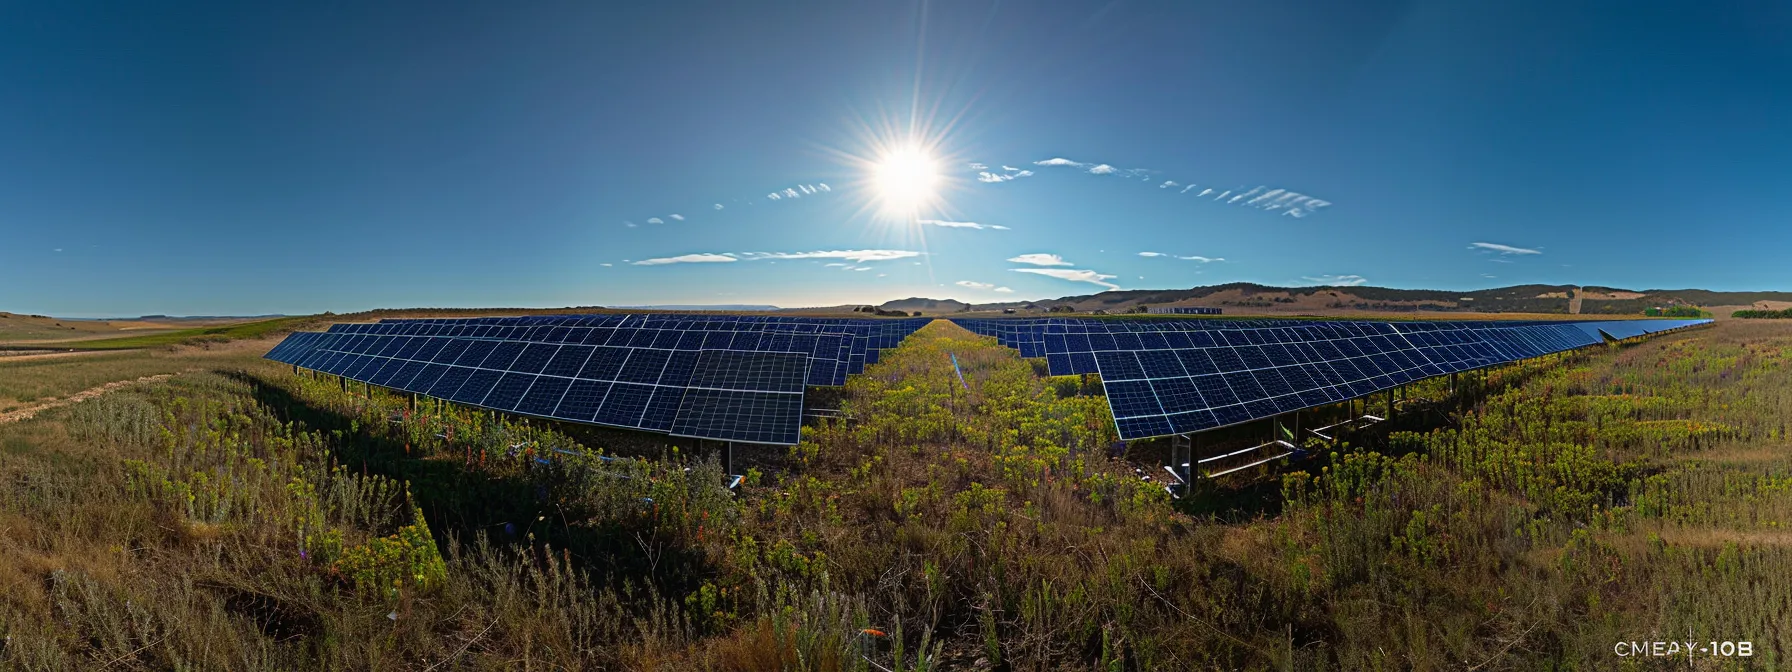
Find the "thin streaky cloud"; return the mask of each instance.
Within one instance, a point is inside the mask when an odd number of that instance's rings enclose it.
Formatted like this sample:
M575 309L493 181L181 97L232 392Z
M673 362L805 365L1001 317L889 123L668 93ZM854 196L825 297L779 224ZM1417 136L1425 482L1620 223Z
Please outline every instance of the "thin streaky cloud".
M1028 253L1007 259L1008 262L1045 266L1069 266L1074 264L1066 261L1057 254L1035 253Z
M601 263L600 266L605 267L613 267L613 264L609 263Z
M997 286L992 283L988 283L965 280L960 280L955 283L956 285L974 289L987 290L992 290Z
M1000 166L1004 171L1013 172L1027 172L1031 175L1030 171L1022 171L1022 169L1006 165Z
M930 219L915 220L920 224L930 225L948 228L987 229L996 229L1007 230L1007 227L992 225L987 225L976 222L966 222Z
M977 162L972 162L968 164L969 168L973 170L985 170L988 166L985 164Z
M1052 158L1047 160L1035 161L1033 164L1043 166L1059 166L1082 167L1089 165L1089 164L1078 162L1063 158Z
M1186 193L1190 190L1194 189L1198 185L1192 184L1188 184L1181 190L1177 193Z
M1161 189L1173 187L1180 186L1178 182L1167 180L1158 186Z
M1001 225L989 225L989 229L1000 230L1010 230L1010 227L1005 226Z
M988 183L998 183L1020 178L1032 176L1034 174L1032 171L1022 170L1017 172L1007 173L980 172L977 177L977 181Z
M639 226L631 221L624 221L623 224L627 227L631 228L635 228Z
M1351 274L1345 275L1303 276L1303 280L1320 285L1335 286L1356 286L1365 284L1367 280L1363 276Z
M1025 268L1021 269L1009 269L1010 271L1042 275L1069 281L1090 283L1112 289L1119 289L1118 285L1107 281L1118 276L1099 273L1091 270L1044 268Z
M842 250L799 252L752 252L742 253L740 257L748 260L771 259L839 259L858 262L885 261L922 256L921 252L902 250L893 250L873 249L871 250Z
M724 206L719 203L717 203L712 206L716 210L723 210Z
M646 259L633 262L633 265L651 266L687 263L723 263L739 261L734 257L722 254L708 253L697 253L670 257Z
M1541 250L1524 248L1501 244L1484 242L1475 242L1471 244L1470 249L1477 249L1491 251L1507 255L1535 255L1542 254Z
M646 220L648 224L663 224L665 221L657 217L653 217Z
M677 221L684 221L685 217L679 214L671 214L670 218Z
M1202 197L1206 196L1214 191L1213 189L1209 188L1204 188L1203 191L1198 194L1198 197Z
M1005 286L1001 286L999 287L995 287L993 291L1001 293L1011 293L1014 291L1010 288Z
M1188 261L1194 261L1202 263L1223 262L1225 258L1208 257L1197 255L1184 256L1168 254L1157 252L1148 251L1146 252L1139 252L1137 256L1151 258L1160 257L1171 258Z
M1100 164L1089 169L1088 172L1095 174L1111 174L1119 171L1118 169L1108 164Z

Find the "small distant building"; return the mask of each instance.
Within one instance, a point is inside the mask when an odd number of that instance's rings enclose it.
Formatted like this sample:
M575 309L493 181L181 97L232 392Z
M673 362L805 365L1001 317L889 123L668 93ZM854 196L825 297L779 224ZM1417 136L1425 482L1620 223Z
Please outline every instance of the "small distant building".
M1016 310L1012 308L1005 308L1003 311L1004 314L1015 314Z
M1210 315L1218 315L1222 314L1222 309L1211 307L1187 306L1169 306L1165 307L1150 307L1149 312L1153 314Z

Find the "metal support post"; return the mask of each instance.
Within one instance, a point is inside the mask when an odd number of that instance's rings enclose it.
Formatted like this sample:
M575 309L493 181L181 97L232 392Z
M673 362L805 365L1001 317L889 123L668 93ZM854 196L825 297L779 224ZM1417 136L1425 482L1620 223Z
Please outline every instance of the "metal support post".
M1172 449L1170 459L1171 470L1186 484L1193 480L1193 461L1192 438L1187 435L1174 435L1172 439Z
M730 475L734 474L732 465L733 449L734 445L732 441L725 442L721 451L720 459L722 469L725 475Z

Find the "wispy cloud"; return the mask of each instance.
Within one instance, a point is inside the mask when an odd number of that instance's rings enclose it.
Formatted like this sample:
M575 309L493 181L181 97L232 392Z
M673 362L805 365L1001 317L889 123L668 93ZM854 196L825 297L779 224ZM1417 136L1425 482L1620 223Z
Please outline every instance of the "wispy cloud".
M948 228L956 228L1005 230L1009 230L1008 227L997 225L988 225L975 222L967 222L943 220L931 219L921 219L916 222L921 224L938 226Z
M1484 242L1473 242L1469 249L1474 249L1490 251L1506 255L1535 255L1542 254L1541 250L1524 248L1501 244Z
M826 267L847 267L852 265L841 262L833 262L825 264Z
M993 291L1000 293L1011 293L1014 291L1010 288L1005 286L1000 286L993 289Z
M1006 173L980 172L977 177L978 181L988 183L998 183L1031 176L1035 173L1029 170L1018 170Z
M903 250L877 250L843 250L800 252L749 252L738 255L744 259L752 260L767 259L838 259L859 262L885 261L922 256L920 252Z
M969 168L973 170L985 170L988 166L985 164L977 162L972 162L968 164Z
M1323 275L1321 276L1306 276L1301 279L1320 285L1337 286L1356 286L1365 284L1367 279L1359 275Z
M1105 287L1109 289L1119 289L1118 285L1106 281L1118 276L1099 273L1091 270L1058 269L1054 268L1026 268L1024 269L1009 269L1013 272L1018 272L1042 275L1077 282L1085 282Z
M671 219L679 221L684 221L685 218L679 214L674 214L670 215Z
M712 206L716 210L723 210L724 206L719 203L717 203Z
M1139 256L1148 258L1161 257L1172 258L1189 261L1194 261L1202 263L1221 262L1226 260L1223 258L1212 258L1198 255L1184 256L1147 251L1138 253Z
M631 221L624 221L623 223L626 227L631 228L635 228L639 226Z
M1042 266L1069 266L1074 264L1066 261L1058 255L1042 253L1031 253L1020 255L1006 260L1012 263L1018 263Z
M1282 215L1303 218L1332 203L1285 189L1259 186L1251 189L1224 189L1214 198L1215 202L1245 206L1267 211L1281 211ZM1149 182L1157 180L1153 170L1140 168L1120 169L1110 164L1073 161L1065 158L1051 158L1033 163L1042 166L1056 166L1081 168L1092 174L1107 175L1116 174ZM1182 187L1177 193L1186 193L1196 187L1194 183L1184 183L1173 180L1165 180L1158 184L1159 189ZM1205 188L1197 195L1202 198L1215 193L1215 189Z
M704 253L697 253L672 257L645 259L633 262L633 265L649 266L688 263L723 263L739 261L735 257L724 254Z
M803 184L765 194L766 200L775 201L790 199L799 199L805 195L831 192L831 187L825 183L817 183L813 184Z
M663 224L665 221L657 217L653 217L646 220L649 224Z
M960 280L955 283L956 285L974 289L987 290L992 290L997 286L992 283L978 282L966 280Z
M613 267L613 264L609 263L601 263L600 266L605 267Z

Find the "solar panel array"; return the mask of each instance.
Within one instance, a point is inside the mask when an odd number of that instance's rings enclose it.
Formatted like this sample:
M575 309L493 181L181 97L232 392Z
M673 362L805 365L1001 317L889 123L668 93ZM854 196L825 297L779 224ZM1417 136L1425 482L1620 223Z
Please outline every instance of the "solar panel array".
M335 324L326 333L296 332L268 353L270 359L363 382L497 410L558 419L718 440L780 444L797 444L806 385L840 385L884 347L892 347L929 320L859 320L760 316L619 314L455 319L399 319L367 324Z
M1045 357L1052 375L1099 373L1121 437L1129 440L1202 431L1360 397L1420 379L1530 358L1600 343L1606 338L1622 339L1702 324L1710 320L1394 322L1287 320L1225 320L1026 318L953 320L973 332L994 337L1026 356Z

